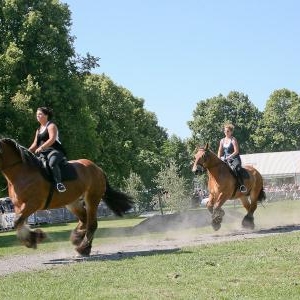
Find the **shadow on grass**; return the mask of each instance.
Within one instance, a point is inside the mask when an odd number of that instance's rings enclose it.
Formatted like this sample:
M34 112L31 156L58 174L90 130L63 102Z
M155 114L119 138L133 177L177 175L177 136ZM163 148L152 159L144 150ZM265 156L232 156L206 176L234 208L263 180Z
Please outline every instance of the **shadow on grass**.
M88 257L83 257L56 259L50 260L49 262L45 262L44 264L49 265L62 265L66 264L83 262L98 261L107 261L105 260L113 261L127 259L131 259L136 257L140 257L157 255L161 255L173 253L182 253L183 251L179 248L173 248L175 249L155 250L145 250L141 251L125 252L119 252L107 254L97 254L91 255Z
M274 233L285 233L289 232L298 231L300 230L300 225L285 225L281 226L278 226L267 229L261 229L257 231L255 232L259 234Z

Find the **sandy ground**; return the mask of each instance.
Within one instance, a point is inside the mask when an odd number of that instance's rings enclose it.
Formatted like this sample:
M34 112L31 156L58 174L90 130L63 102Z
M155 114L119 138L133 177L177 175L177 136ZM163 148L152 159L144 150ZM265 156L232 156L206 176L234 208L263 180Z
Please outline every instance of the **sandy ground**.
M124 258L150 254L156 252L172 252L177 251L184 247L246 239L261 238L268 235L283 234L300 230L300 214L296 212L287 216L279 212L280 218L272 213L271 215L265 214L267 210L258 212L256 219L256 229L252 231L242 230L240 224L241 220L243 216L234 211L225 211L224 224L220 231L214 232L212 228L209 233L189 233L189 228L197 228L209 225L210 221L210 217L207 211L192 213L188 215L179 215L155 216L147 219L132 229L132 239L130 236L125 242L112 244L106 244L99 247L93 247L91 256L87 258L76 257L76 254L65 250L53 253L41 254L33 250L32 255L21 255L0 259L0 276L2 276L16 272L23 272L50 268L54 268L73 263L94 260L118 260ZM141 234L147 232L166 232L159 237L148 239L141 238ZM180 235L175 233L180 229ZM167 233L172 229L172 234Z

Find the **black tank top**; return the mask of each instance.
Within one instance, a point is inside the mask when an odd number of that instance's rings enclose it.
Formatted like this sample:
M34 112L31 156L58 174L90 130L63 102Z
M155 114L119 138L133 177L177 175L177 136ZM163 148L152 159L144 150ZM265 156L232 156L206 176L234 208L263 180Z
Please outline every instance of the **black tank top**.
M223 139L223 149L225 158L226 158L234 152L234 148L232 140L232 139L231 137L229 144L226 144L226 147L225 144L225 139Z
M37 146L39 147L43 145L49 138L48 126L54 122L49 121L46 125L46 128L41 132L38 131L37 138ZM52 145L45 150L42 151L43 153L46 152L48 153L52 151L52 150L56 150L62 152L65 156L66 154L66 153L63 147L60 142L61 141L56 140Z

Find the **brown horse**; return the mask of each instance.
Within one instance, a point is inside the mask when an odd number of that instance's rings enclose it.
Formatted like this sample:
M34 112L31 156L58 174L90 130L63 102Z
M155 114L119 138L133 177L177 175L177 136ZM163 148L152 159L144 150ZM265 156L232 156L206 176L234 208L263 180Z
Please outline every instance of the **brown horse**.
M7 181L9 196L14 204L16 216L15 223L15 227L17 231L17 235L21 242L30 248L36 248L38 243L42 241L46 236L44 232L40 229L32 230L29 226L25 224L27 219L30 215L38 210L57 208L66 206L79 220L78 224L71 234L71 241L76 247L76 251L81 255L86 256L90 255L93 237L97 227L97 210L100 200L103 199L108 206L116 215L121 216L132 207L133 203L131 197L119 191L113 189L109 184L105 174L98 166L91 161L86 159L81 159L68 162L67 166L72 169L75 176L71 180L63 182L67 188L66 192L60 193L54 189L52 182L46 178L42 171L38 158L28 150L13 140L8 138L0 139L0 169Z
M245 174L244 179L244 183L247 189L247 194L241 193L238 188L238 183L236 178L229 166L219 158L208 148L208 144L204 147L200 147L195 155L193 169L194 173L199 165L207 170L208 174L208 181L209 199L206 206L212 215L212 225L215 230L220 229L222 220L225 213L221 207L227 200L239 198L247 211L247 213L242 222L242 226L245 228L254 229L254 217L253 215L257 207L257 203L263 201L266 197L263 187L263 180L261 174L256 169L248 165L242 167Z

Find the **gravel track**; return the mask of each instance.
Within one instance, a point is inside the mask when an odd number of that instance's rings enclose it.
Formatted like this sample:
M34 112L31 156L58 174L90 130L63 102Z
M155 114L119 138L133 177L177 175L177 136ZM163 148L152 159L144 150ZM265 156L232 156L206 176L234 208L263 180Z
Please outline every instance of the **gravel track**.
M17 272L25 272L60 267L64 265L86 261L99 260L117 260L129 257L151 254L157 252L171 252L178 251L183 247L225 242L230 241L260 238L271 235L280 234L285 234L300 230L300 220L296 223L291 220L279 224L262 228L252 231L238 230L234 229L228 232L220 230L220 231L207 234L191 235L179 236L173 233L172 237L165 237L148 240L140 239L136 234L145 231L154 232L157 228L151 228L151 224L167 230L169 229L158 220L165 220L169 218L169 226L171 218L177 221L170 226L174 230L179 229L179 225L177 227L173 224L178 224L178 215L175 216L150 218L138 225L134 229L134 238L128 238L126 242L114 244L107 244L97 247L93 247L91 255L88 258L76 257L75 252L71 254L69 250L61 250L57 252L42 254L34 250L31 255L17 255L0 259L0 277ZM208 220L206 216L201 218L198 215L196 227L200 227L207 224ZM187 226L180 217L180 226L186 228L192 226L191 223ZM237 216L230 216L230 213L226 221L234 219L237 221ZM190 222L193 218L189 215ZM199 218L203 221L199 223Z

